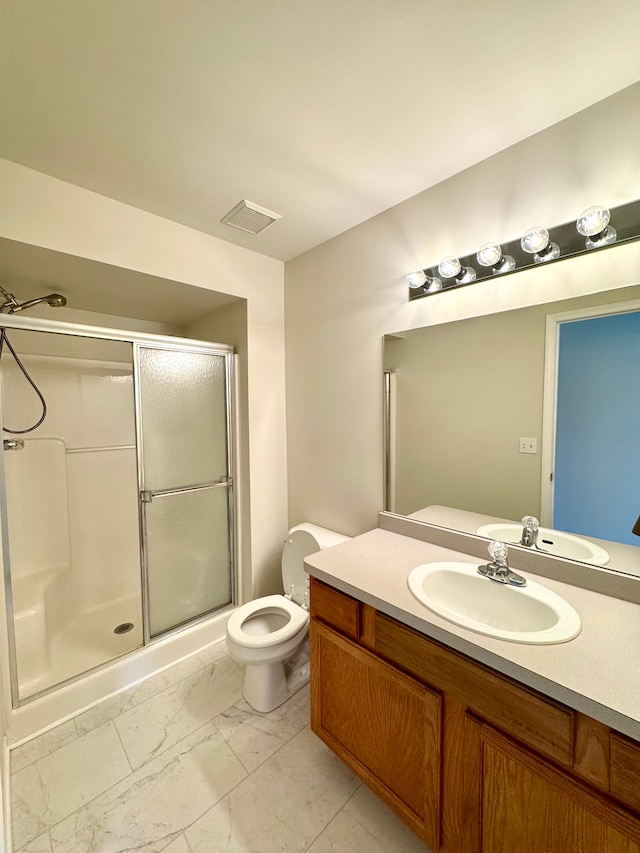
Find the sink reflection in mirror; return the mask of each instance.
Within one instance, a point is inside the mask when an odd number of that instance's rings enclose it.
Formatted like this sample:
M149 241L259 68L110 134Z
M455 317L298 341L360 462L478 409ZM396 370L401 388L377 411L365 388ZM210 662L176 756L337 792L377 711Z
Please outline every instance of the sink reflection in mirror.
M529 512L539 518L544 526L597 544L600 549L592 561L590 549L561 556L640 576L640 539L631 532L640 509L637 505L637 483L640 478L640 454L634 451L634 436L617 437L620 424L637 424L637 418L604 401L606 389L622 383L604 382L604 390L595 385L591 366L575 377L569 387L585 387L591 400L590 413L578 419L578 426L606 414L607 425L594 431L590 450L578 453L568 472L555 457L556 439L551 425L555 418L557 376L549 350L567 327L580 327L596 331L581 336L581 345L608 352L612 345L607 321L628 317L640 321L640 285L385 335L384 364L386 375L386 510L413 518L426 507L448 506L455 512L476 514L477 522L473 527L427 519L422 520L474 534L482 524L505 522L513 524ZM622 384L622 396L640 411L640 395L632 393L628 380ZM559 492L568 483L568 514L563 510ZM568 436L574 436L575 418L569 425Z
M616 570L640 577L640 549L628 545L600 540L590 537L580 537L540 526L538 540L541 554L548 554L609 569L612 563ZM441 527L505 542L511 546L520 544L523 525L510 520L439 505L432 505L409 515L408 518L426 522Z
M566 642L575 638L581 632L581 621L579 615L569 603L546 587L528 578L526 586L520 587L497 583L479 574L474 564L458 562L435 562L418 566L411 571L408 577L409 590L421 604L444 619L472 631L506 641L527 644L553 644Z
M577 536L548 528L540 527L537 547L540 552L601 566L606 565L609 561L609 553L599 545ZM475 531L478 535L492 539L496 539L511 544L521 544L522 524L508 523L503 523L484 524Z

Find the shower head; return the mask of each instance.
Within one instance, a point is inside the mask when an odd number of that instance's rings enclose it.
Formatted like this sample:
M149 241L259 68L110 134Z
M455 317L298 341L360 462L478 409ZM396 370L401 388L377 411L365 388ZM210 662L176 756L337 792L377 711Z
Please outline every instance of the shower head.
M64 307L67 303L67 299L62 294L52 293L45 297L45 300L49 306L54 307Z
M62 294L53 293L46 296L19 303L17 302L9 307L9 313L15 313L32 307L38 304L45 303L52 307L62 307L67 304L67 300Z

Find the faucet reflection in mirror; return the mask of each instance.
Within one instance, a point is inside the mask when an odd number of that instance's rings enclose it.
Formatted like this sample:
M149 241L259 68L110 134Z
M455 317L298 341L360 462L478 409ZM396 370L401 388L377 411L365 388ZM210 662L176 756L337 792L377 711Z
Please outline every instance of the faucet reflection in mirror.
M593 251L640 239L640 201L635 201L610 209L600 206L593 206L584 211L575 221L551 228L535 227L528 229L522 237L507 243L487 242L480 247L476 253L461 257L449 255L433 266L411 271L408 275L409 299L414 300L489 279L496 275L506 275L543 264L574 257Z

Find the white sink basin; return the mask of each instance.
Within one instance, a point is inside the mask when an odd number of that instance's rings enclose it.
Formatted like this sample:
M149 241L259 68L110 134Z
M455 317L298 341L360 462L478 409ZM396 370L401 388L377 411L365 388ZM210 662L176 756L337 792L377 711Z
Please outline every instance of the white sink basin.
M538 545L541 549L550 554L596 565L606 565L610 558L608 552L594 543L571 534L547 528L540 527L538 535ZM510 544L519 544L522 533L522 524L508 523L495 523L482 526L475 531L479 535Z
M476 632L508 641L529 644L552 644L570 641L580 633L581 623L578 613L562 598L545 587L528 579L526 587L517 587L499 583L479 575L474 564L455 562L436 562L421 565L412 570L408 578L409 589L419 602L440 616L456 624Z

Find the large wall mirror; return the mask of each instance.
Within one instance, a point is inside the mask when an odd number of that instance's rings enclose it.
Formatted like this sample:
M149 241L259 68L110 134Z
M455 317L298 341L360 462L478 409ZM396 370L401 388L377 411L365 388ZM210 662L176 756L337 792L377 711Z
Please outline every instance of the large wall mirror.
M534 516L540 521L539 548L553 554L640 576L640 530L638 523L640 509L640 287L636 286L387 335L383 338L386 391L386 510L438 525L516 543L520 541L523 516Z

